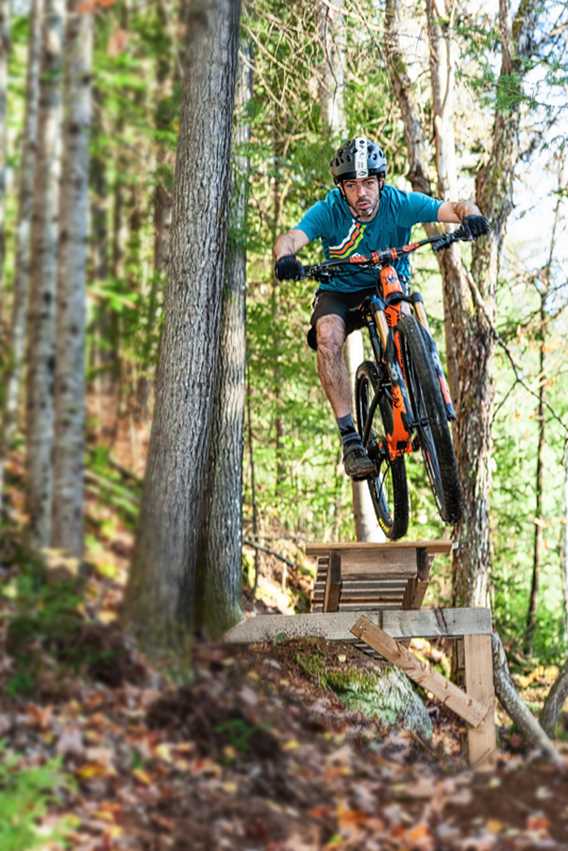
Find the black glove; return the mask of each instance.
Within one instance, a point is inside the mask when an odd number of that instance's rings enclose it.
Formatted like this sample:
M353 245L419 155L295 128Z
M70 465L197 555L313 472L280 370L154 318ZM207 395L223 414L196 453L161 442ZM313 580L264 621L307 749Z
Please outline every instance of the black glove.
M292 254L286 255L277 260L275 264L275 271L276 277L280 280L299 280L301 277L302 265L296 257Z
M462 221L462 226L466 234L475 239L485 234L489 233L490 229L489 223L484 216L476 214L472 214L464 217Z

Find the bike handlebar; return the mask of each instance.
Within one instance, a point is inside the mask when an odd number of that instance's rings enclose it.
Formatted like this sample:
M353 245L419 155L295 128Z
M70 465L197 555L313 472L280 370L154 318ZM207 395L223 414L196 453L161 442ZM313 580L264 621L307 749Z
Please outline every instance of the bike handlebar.
M454 231L434 236L396 248L387 249L381 252L375 251L368 256L354 255L343 260L329 260L322 263L302 267L301 279L314 279L320 281L327 281L335 274L348 271L368 270L377 267L385 266L413 252L426 245L431 245L433 250L437 252L445 249L457 241L471 241L475 238L461 226Z

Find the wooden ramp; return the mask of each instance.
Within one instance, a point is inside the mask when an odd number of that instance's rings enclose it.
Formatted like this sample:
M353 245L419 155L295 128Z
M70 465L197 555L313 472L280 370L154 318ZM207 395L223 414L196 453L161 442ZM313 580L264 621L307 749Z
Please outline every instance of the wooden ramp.
M489 609L421 609L428 584L431 565L436 554L450 552L450 541L416 541L418 542L313 544L306 547L306 553L317 558L317 572L311 603L311 613L302 615L260 615L242 622L225 634L225 641L234 643L290 640L305 637L319 637L334 641L351 641L365 653L388 659L468 722L468 742L470 762L474 768L489 769L494 765L496 751L495 702L491 648L491 614ZM402 641L416 637L449 637L463 643L466 691L459 689L419 659Z
M427 589L432 562L436 554L447 554L451 549L450 541L435 541L400 542L380 544L374 543L336 544L314 544L306 546L306 554L317 557L317 573L311 601L311 612L353 611L362 612L389 609L420 609Z

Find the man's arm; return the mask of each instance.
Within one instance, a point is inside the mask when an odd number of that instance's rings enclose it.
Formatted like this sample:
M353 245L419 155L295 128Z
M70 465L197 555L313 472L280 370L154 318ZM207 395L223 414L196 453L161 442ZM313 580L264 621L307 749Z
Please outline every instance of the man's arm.
M465 217L470 215L481 216L481 212L474 202L463 200L455 202L448 201L443 203L438 210L438 221L445 223L461 223Z
M290 255L294 255L310 241L306 234L301 230L297 229L292 229L276 238L273 250L273 256L276 261L285 256Z
M461 223L464 230L470 239L474 239L485 234L489 233L490 229L489 223L483 215L475 203L470 201L461 200L456 202L444 202L440 207L438 211L438 221L446 223Z

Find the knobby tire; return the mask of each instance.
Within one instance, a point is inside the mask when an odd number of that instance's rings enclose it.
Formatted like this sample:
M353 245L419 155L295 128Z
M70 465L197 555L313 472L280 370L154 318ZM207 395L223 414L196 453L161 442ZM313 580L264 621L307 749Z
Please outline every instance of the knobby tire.
M379 472L376 478L367 481L378 524L388 539L395 540L404 536L408 528L409 514L408 491L404 455L391 461L386 450L386 431L392 431L392 415L388 387L382 385L376 364L368 360L359 366L356 373L355 399L358 430L369 455L376 464ZM378 393L379 399L367 437L365 437L365 425L372 400Z
M413 316L405 315L400 318L398 328L401 338L406 381L416 422L416 428L428 476L440 515L445 522L453 525L461 519L461 492L457 468L446 411L438 379L431 358L425 331Z

